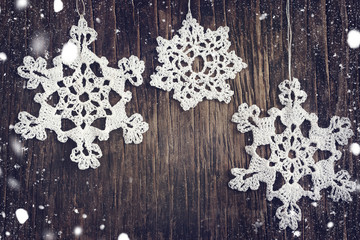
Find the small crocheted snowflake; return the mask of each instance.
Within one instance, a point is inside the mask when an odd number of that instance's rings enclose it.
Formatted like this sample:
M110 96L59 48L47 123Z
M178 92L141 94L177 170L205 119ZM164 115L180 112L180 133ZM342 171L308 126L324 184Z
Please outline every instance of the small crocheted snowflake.
M234 51L228 52L231 43L228 40L229 27L219 27L215 32L208 29L205 33L203 27L199 25L189 12L183 22L182 28L178 31L180 35L175 35L171 40L167 40L161 37L156 38L159 45L157 48L158 54L158 61L164 65L156 67L157 72L151 76L151 80L150 84L155 87L168 91L174 90L173 98L179 101L184 111L194 107L205 98L210 100L215 99L229 103L234 92L230 88L229 84L224 81L235 78L236 74L247 66L240 57L236 56ZM204 64L199 64L199 67L194 66L196 62Z
M320 190L330 187L331 191L330 197L335 201L351 201L350 192L355 191L355 183L349 180L351 175L345 170L334 172L334 164L342 155L341 151L337 150L337 144L346 146L348 139L353 135L349 118L332 117L329 128L322 128L318 126L318 117L313 113L309 114L300 105L307 99L307 94L301 90L299 81L295 78L291 81L285 80L278 86L281 91L280 100L285 107L281 109L273 108L268 111L269 117L259 118L260 110L256 105L249 106L245 103L239 106L238 112L233 115L232 121L238 123L237 128L242 133L253 131L253 144L246 147L246 152L252 156L250 164L248 169L234 168L230 171L236 177L229 182L229 187L238 191L257 190L261 181L267 184L267 198L270 202L275 196L284 204L276 210L276 215L280 220L280 229L290 228L294 230L298 228L298 223L301 219L301 210L297 204L298 200L304 196L316 201L321 199ZM259 156L257 148L268 145L271 152L269 158ZM314 155L318 150L330 152L330 156L315 162ZM283 184L280 189L273 189L277 173L283 177ZM278 117L286 129L281 133L276 132L275 122ZM311 187L302 186L305 175L311 177ZM305 120L311 125L310 129L303 126Z
M31 56L24 57L24 66L18 67L18 72L21 77L28 79L27 89L36 89L40 84L45 92L36 94L33 100L41 105L38 118L26 112L20 112L18 116L20 121L15 126L15 132L22 135L27 140L35 137L39 140L46 140L46 129L54 130L60 142L65 142L70 138L78 145L73 149L70 157L72 161L77 162L79 169L96 168L100 165L98 160L102 155L100 147L94 143L96 137L101 141L107 140L111 131L119 128L123 129L125 143L142 143L142 134L148 130L148 124L144 122L141 115L137 114L127 117L125 110L125 104L130 101L132 96L131 92L125 90L125 82L128 81L138 87L142 82L142 73L144 69L144 62L133 56L128 59L124 58L118 62L119 69L108 67L108 60L104 57L99 58L93 52L88 49L88 45L96 39L98 33L93 29L89 28L84 18L81 16L77 26L72 26L70 33L72 38L68 41L77 47L77 58L71 63L59 56L53 59L54 68L46 69L46 61L41 57L35 60ZM110 102L109 95L112 90L121 99L116 102ZM100 119L105 120L104 129L100 128L93 123ZM50 101L55 101L56 95L59 100L55 103Z

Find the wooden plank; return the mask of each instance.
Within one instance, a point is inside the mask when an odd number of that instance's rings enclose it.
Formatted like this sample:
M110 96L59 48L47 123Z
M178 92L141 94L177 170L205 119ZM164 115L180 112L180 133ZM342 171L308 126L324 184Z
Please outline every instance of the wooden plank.
M64 9L58 13L53 12L53 1L32 0L27 10L17 11L14 1L0 0L0 51L7 54L8 60L0 64L0 166L3 174L0 178L0 212L7 214L4 220L0 214L0 236L4 238L7 231L11 233L10 239L41 239L48 233L60 239L74 239L74 226L83 227L83 235L78 239L115 239L123 231L132 239L294 239L294 232L289 229L280 232L275 214L280 201L266 201L266 188L263 183L258 191L236 192L226 186L231 177L230 169L234 167L248 167L250 159L244 148L251 143L251 134L240 134L230 120L240 103L257 104L264 112L273 107L280 108L278 84L288 78L285 1L257 0L252 1L218 0L191 0L191 13L204 28L214 30L221 26L228 26L231 47L249 66L228 83L235 93L229 105L215 101L203 101L194 109L183 111L178 102L172 98L172 94L150 86L150 76L159 64L156 49L158 36L171 40L182 24L187 12L187 1L153 0L114 1L86 0L86 20L98 33L98 39L91 46L97 55L107 57L110 66L117 66L117 60L134 55L145 61L144 82L140 87L126 86L133 96L127 107L127 114L140 113L150 125L141 145L125 145L121 131L114 131L107 142L98 142L102 150L101 166L95 170L80 171L68 156L75 144L70 141L64 144L58 142L54 133L49 132L46 141L29 140L19 142L27 149L23 156L17 156L11 146L19 138L11 128L17 121L19 111L27 111L36 115L40 107L32 99L41 89L33 91L24 88L25 81L17 73L17 67L21 65L24 56L46 56L49 66L69 37L70 26L77 24L78 17L75 11L75 1L64 1ZM318 114L320 126L327 126L331 117L336 115L351 118L354 133L353 142L359 142L360 72L360 49L349 49L346 42L347 32L351 29L360 29L360 2L356 0L329 1L294 0L290 2L293 37L292 75L299 79L309 97L303 106L307 111ZM322 191L322 198L315 207L309 199L305 198L298 202L302 210L302 218L298 230L302 239L357 239L359 228L359 200L356 192L351 203L335 203L328 198L329 191ZM336 163L336 170L347 169L354 180L359 179L359 159L343 147L343 158ZM20 207L27 209L31 218L23 225L19 225L13 213ZM42 35L47 51L35 53L32 40ZM15 178L20 184L19 190L11 189L6 182ZM328 229L327 222L334 222L334 227ZM268 14L264 20L259 20L262 13ZM100 230L102 223L106 228Z

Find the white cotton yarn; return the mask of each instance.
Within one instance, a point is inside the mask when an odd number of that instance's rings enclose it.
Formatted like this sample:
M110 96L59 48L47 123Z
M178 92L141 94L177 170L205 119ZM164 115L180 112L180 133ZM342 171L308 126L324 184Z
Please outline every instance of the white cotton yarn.
M141 74L144 70L144 62L139 60L136 56L132 56L128 59L124 58L118 61L118 69L108 67L108 60L104 57L100 58L88 49L88 45L97 39L97 32L93 29L88 27L86 20L81 16L77 26L72 26L70 33L71 38L68 42L77 46L76 58L70 63L66 62L60 55L53 59L54 68L46 69L46 60L41 57L35 60L31 56L24 57L24 66L18 67L18 72L21 77L28 79L27 89L36 89L40 83L45 92L36 94L34 101L41 105L38 118L26 112L20 112L18 116L20 121L14 127L15 132L22 135L25 139L30 139L35 137L39 140L46 140L46 129L54 130L60 142L65 142L70 138L78 145L73 149L70 157L72 161L77 162L79 169L96 168L100 165L99 159L102 155L100 147L93 142L97 138L101 141L107 140L111 131L122 127L125 143L142 143L142 134L148 130L148 124L144 122L142 116L136 113L128 117L125 111L125 106L132 98L131 92L125 90L126 80L138 87L143 81ZM115 91L121 98L114 106L110 105L109 94L111 90ZM74 123L75 127L64 131L61 123L64 118ZM100 129L92 125L94 121L101 118L105 118L105 129ZM59 94L59 101L53 106L48 103L49 98L55 93ZM66 66L74 72L70 75L65 75L64 70ZM99 66L98 71L93 71L90 66L95 63Z
M252 132L253 136L253 144L246 147L246 151L252 158L248 169L234 168L230 171L236 177L229 182L229 187L238 191L257 190L261 182L266 183L267 200L271 201L274 197L280 199L283 205L277 209L276 215L280 220L280 229L290 228L294 230L298 228L298 223L301 219L301 210L297 203L304 195L316 201L321 199L320 191L327 188L331 188L330 198L337 202L341 199L348 202L352 200L350 193L355 190L355 182L349 180L351 175L345 170L334 172L335 162L341 158L342 152L338 150L336 144L345 145L353 134L349 118L332 117L328 128L322 128L318 126L318 117L313 113L309 114L300 105L306 100L307 94L301 90L299 80L294 77L292 81L286 80L279 85L281 92L279 96L281 104L285 106L281 109L273 108L268 111L269 117L259 118L260 110L256 105L249 106L245 103L240 105L237 113L233 115L232 121L238 124L237 128L241 133ZM266 145L270 147L270 152L269 160L257 155L257 148ZM313 156L317 150L328 151L332 154L327 159L321 159L315 162ZM278 116L286 128L282 133L275 133L275 122ZM273 190L277 172L281 174L284 182L280 189ZM311 176L312 187L308 189L301 185L301 179L307 175ZM308 136L302 132L300 127L306 120L310 122L311 126Z

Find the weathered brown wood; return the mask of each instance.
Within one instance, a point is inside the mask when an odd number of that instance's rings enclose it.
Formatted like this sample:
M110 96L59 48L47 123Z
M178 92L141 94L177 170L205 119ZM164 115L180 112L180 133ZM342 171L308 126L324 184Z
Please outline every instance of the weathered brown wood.
M231 178L230 169L234 167L248 167L250 159L243 148L251 142L251 134L240 134L230 119L240 103L256 104L265 111L273 107L280 107L277 85L288 78L285 1L257 0L252 1L218 0L191 0L192 14L206 30L228 25L232 51L233 49L249 66L229 82L235 94L229 105L215 101L203 101L195 109L184 112L170 94L150 86L150 76L158 65L156 47L156 37L172 38L181 26L187 12L187 1L86 0L86 20L100 34L92 47L97 55L107 57L113 67L121 58L135 55L145 61L144 84L139 87L127 86L134 96L127 106L127 113L139 112L150 125L141 145L125 145L121 131L112 132L108 141L98 143L102 150L101 166L95 170L80 171L68 157L75 144L70 141L64 144L58 142L54 133L49 132L46 141L29 140L20 142L27 149L22 157L17 157L10 146L12 141L20 139L9 126L16 123L18 111L28 111L36 116L39 106L32 101L36 92L24 88L24 79L19 77L16 70L24 56L31 55L35 57L47 55L49 66L69 37L70 27L78 21L74 1L64 1L64 9L58 13L53 12L53 1L33 0L25 11L16 10L14 1L0 0L0 51L7 54L8 60L0 65L0 164L3 174L0 178L0 212L7 214L4 220L0 214L0 236L4 238L7 231L12 234L6 239L41 239L45 233L53 233L56 239L74 239L73 231L75 226L82 226L84 231L80 239L115 239L122 232L129 234L130 239L290 239L295 238L292 230L279 231L275 212L280 203L276 200L269 202L265 199L266 190L263 184L257 191L237 192L228 188L227 183ZM352 119L354 133L353 142L359 142L360 72L360 49L350 49L346 43L347 30L360 28L360 2L356 0L292 0L291 5L293 40L292 74L299 79L308 96L303 108L319 115L319 123L325 127L334 114ZM328 192L324 190L316 208L305 197L299 202L303 218L298 227L302 239L356 239L359 234L359 196L355 192L351 203L335 203L327 198ZM342 159L336 164L336 170L347 169L355 180L360 178L359 158L354 156L344 146ZM47 53L36 54L31 48L31 42L36 34L45 34L47 41ZM13 213L20 207L28 210L30 218L24 225L19 225ZM12 177L20 182L20 190L13 190L6 184ZM263 12L269 14L265 20L258 19ZM334 228L326 228L329 221L334 222ZM102 223L106 226L104 230L98 229ZM13 168L16 163L20 169ZM38 205L46 206L43 210Z

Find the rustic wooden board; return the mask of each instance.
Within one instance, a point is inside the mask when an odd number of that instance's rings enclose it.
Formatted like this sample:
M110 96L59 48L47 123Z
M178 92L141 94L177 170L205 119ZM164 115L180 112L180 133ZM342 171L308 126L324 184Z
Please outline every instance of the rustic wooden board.
M16 123L19 110L36 114L40 107L32 101L36 92L24 88L25 80L19 77L16 70L24 56L47 56L49 65L68 39L71 25L76 24L78 19L75 9L75 1L64 1L64 9L56 14L53 9L53 1L32 0L28 10L18 11L11 0L0 0L0 52L7 52L8 60L0 65L0 164L3 174L0 178L0 212L7 214L4 219L0 214L0 236L5 237L6 230L12 234L6 239L41 239L43 234L52 233L59 239L73 239L74 226L82 226L84 230L81 239L115 239L123 231L132 239L294 239L292 230L279 231L275 212L280 202L266 202L264 184L257 191L237 192L228 188L227 183L232 177L229 170L233 167L248 167L250 158L243 149L251 140L251 135L240 134L230 119L240 103L256 104L263 110L280 106L277 85L287 77L287 58L285 1L259 0L194 0L191 7L193 15L205 28L215 29L226 24L230 29L231 48L250 65L229 82L235 94L229 105L215 101L204 101L192 110L184 112L170 94L149 86L150 76L158 65L155 48L157 35L170 39L181 26L187 11L187 1L87 0L86 19L99 35L93 47L97 55L107 57L113 67L120 58L135 55L145 61L144 84L139 87L126 86L133 94L133 99L127 106L127 113L139 112L151 126L141 145L125 145L120 131L114 131L107 142L99 142L103 155L99 169L82 171L68 158L74 143L68 142L64 144L57 141L55 134L49 132L46 141L29 140L20 142L27 149L23 156L17 156L10 145L19 138L9 126ZM350 49L346 43L347 30L355 28L360 29L360 2L356 0L294 0L291 4L293 39L293 75L299 79L308 96L304 108L319 115L321 125L326 126L333 114L352 119L355 134L351 141L356 142L359 138L360 50ZM323 197L316 208L305 197L298 203L302 209L302 218L298 229L301 239L356 239L359 234L360 204L358 194L354 193L352 203L334 203L328 197L329 191L323 191ZM342 158L335 168L348 170L355 180L360 178L359 158L354 156L344 146ZM47 42L47 53L32 52L32 39L42 35ZM29 210L30 219L21 226L14 216L15 210L21 207ZM13 178L21 182L18 190L11 189L6 182ZM258 19L263 12L269 14L265 20ZM326 228L329 221L335 223L333 228ZM98 229L102 223L106 229Z

